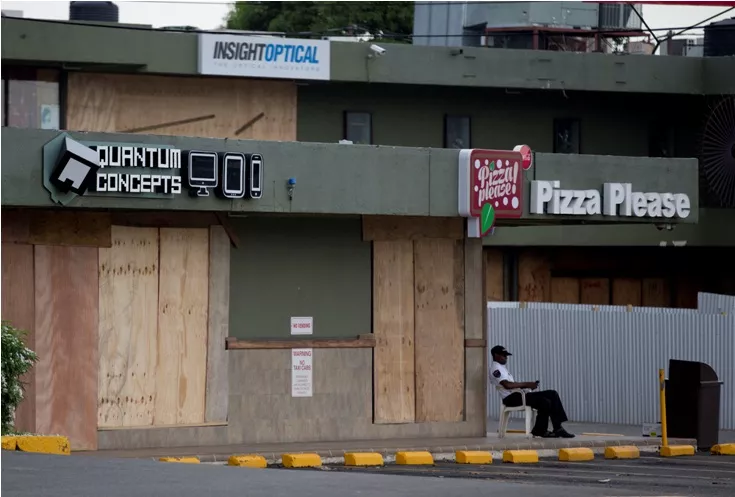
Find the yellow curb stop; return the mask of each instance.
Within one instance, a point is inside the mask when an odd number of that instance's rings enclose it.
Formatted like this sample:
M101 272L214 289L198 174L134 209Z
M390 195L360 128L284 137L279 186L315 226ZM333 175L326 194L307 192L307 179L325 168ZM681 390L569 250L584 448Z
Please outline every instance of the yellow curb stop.
M322 465L321 457L315 453L304 453L302 454L283 454L282 459L283 465L288 468L318 467Z
M503 462L506 463L524 464L533 463L538 463L538 454L536 450L506 450L503 454Z
M242 467L257 468L267 468L267 463L264 457L259 455L233 455L228 458L228 466Z
M69 442L67 437L59 436L47 436L23 435L15 437L17 445L17 450L27 452L61 455L70 455L71 451Z
M559 461L571 462L588 461L594 460L594 455L593 451L589 448L564 448L559 450L558 455Z
M344 457L346 466L384 466L383 456L378 453L346 453Z
M640 452L638 447L634 446L611 446L607 448L606 446L604 455L605 459L638 459L640 456Z
M695 450L694 446L688 445L669 445L665 446L662 446L660 450L660 455L664 457L692 456L695 455Z
M158 459L160 462L175 463L196 464L200 464L199 458L195 457L162 457Z
M456 451L455 456L456 462L460 464L481 464L483 465L492 464L492 456L490 452L484 451Z
M2 450L8 450L15 451L17 447L17 437L15 436L2 436Z
M401 465L433 465L434 463L433 457L428 451L415 451L413 452L407 451L396 452L396 464Z
M717 455L735 455L735 443L726 443L724 444L718 444L711 447L711 453Z

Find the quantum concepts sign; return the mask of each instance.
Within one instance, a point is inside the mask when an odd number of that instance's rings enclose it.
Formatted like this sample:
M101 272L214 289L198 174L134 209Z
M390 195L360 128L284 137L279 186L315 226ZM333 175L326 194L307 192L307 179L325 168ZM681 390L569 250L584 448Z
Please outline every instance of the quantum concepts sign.
M531 181L531 198L530 213L535 214L542 214L584 216L601 215L610 216L648 218L687 218L691 210L691 203L687 194L679 193L635 192L631 183L604 183L602 193L596 189L580 190L562 189L559 181Z
M211 34L199 34L199 73L208 75L315 80L330 80L330 41L317 40Z
M170 198L183 193L185 187L191 197L207 197L212 189L219 198L229 199L251 198L256 200L262 196L263 158L260 154L222 153L208 151L186 150L163 146L127 144L102 144L78 142L65 135L49 178L53 189L64 194L126 197L127 196L156 198L161 197ZM50 190L54 199L55 192Z

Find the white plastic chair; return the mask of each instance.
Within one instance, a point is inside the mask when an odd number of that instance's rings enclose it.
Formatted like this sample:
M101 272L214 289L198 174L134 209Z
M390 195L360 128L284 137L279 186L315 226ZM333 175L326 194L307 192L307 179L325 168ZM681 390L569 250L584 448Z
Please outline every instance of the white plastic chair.
M521 394L522 398L522 405L517 407L507 407L501 402L501 407L499 420L498 433L498 438L504 438L507 430L507 426L511 415L514 412L524 412L525 420L525 433L528 438L532 438L531 430L535 423L536 411L531 407L526 405L525 392L520 389L514 389L510 392L517 392ZM498 391L505 390L502 386L495 387Z

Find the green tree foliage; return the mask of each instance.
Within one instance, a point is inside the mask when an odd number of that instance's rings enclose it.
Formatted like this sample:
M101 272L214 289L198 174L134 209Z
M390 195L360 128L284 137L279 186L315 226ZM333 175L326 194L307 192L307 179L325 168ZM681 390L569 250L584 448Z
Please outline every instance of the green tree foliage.
M226 18L226 28L231 29L259 31L285 32L292 36L300 34L304 36L339 36L349 32L353 26L375 35L381 30L389 40L408 41L408 37L402 40L400 35L409 36L413 29L413 2L312 2L308 1L302 2L287 1L283 2L269 2L254 1L250 2L236 2L231 8Z
M2 320L2 346L1 350L2 360L2 435L13 431L13 419L15 410L23 398L23 386L20 379L22 375L28 372L37 360L36 354L25 346L22 339L24 332L15 328L8 322Z

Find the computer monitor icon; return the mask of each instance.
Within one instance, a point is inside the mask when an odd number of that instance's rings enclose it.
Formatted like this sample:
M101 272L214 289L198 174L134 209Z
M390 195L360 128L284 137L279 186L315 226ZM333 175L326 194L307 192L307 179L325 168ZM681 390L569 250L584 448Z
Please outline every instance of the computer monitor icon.
M195 196L209 196L209 188L215 188L218 184L218 154L214 152L190 151L188 159L187 177L189 185L192 189L196 189Z

